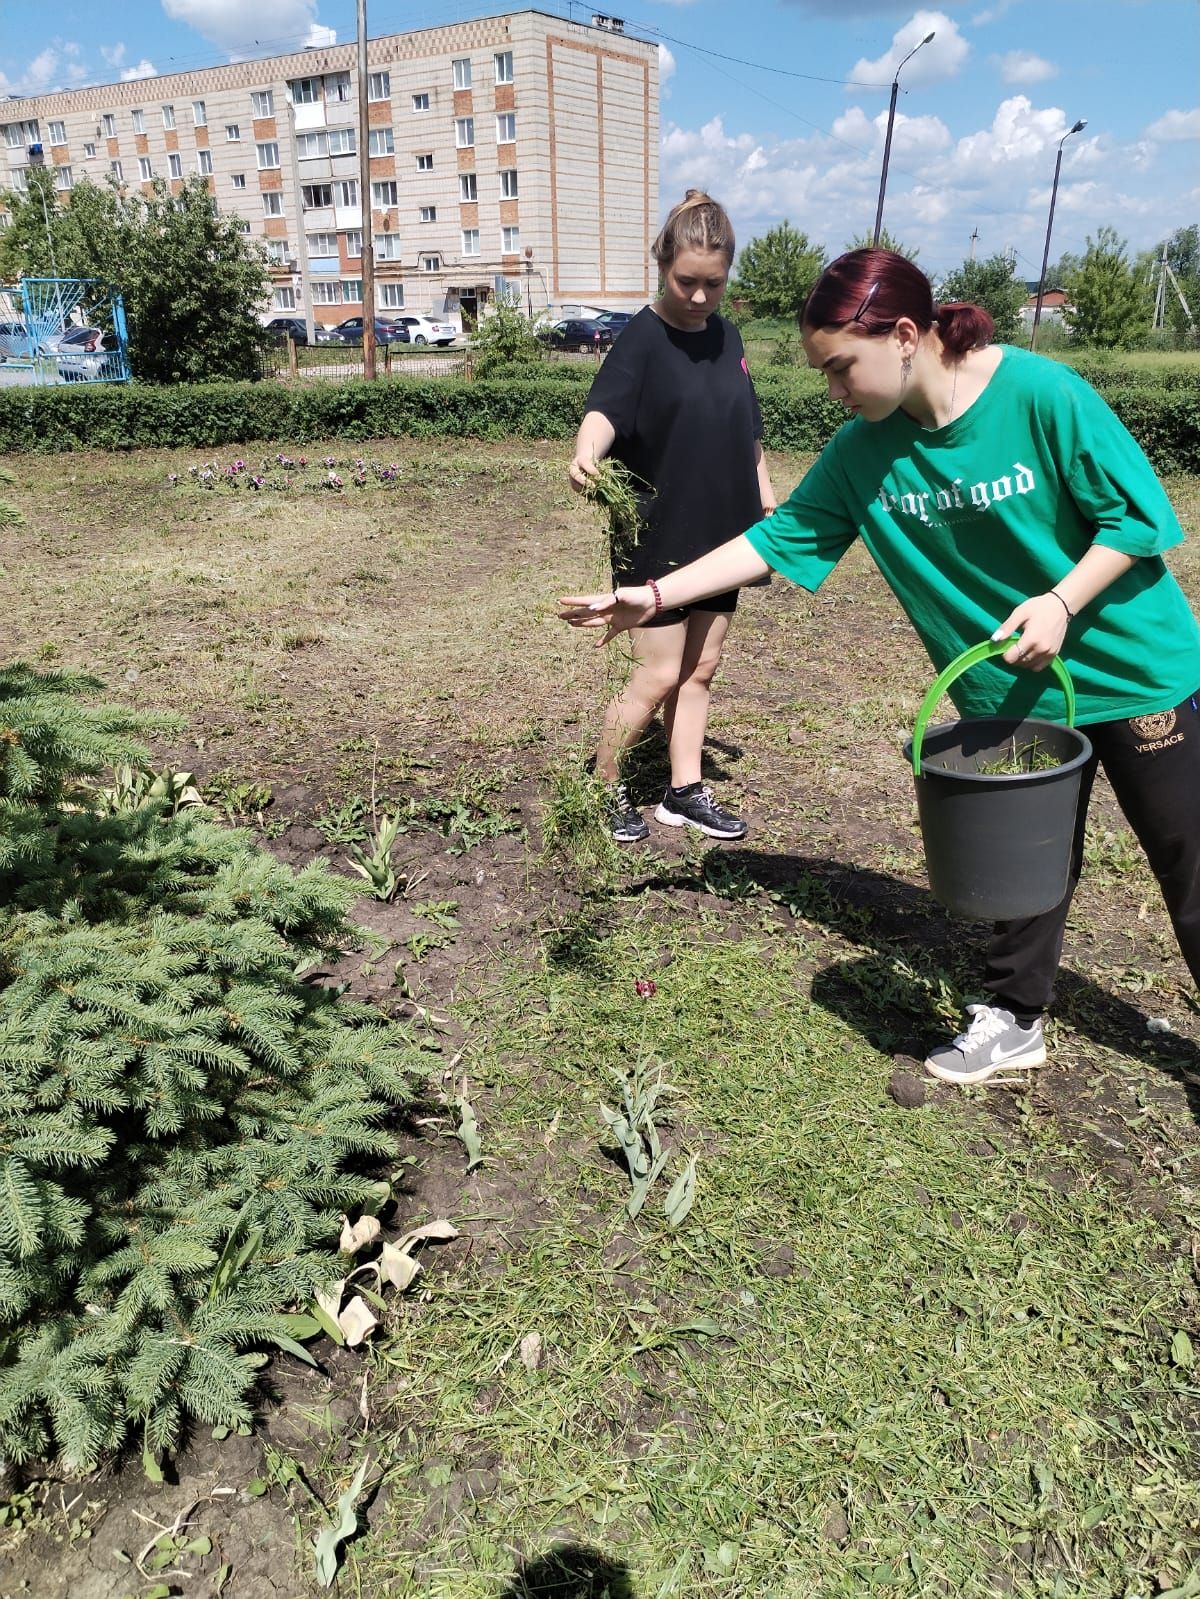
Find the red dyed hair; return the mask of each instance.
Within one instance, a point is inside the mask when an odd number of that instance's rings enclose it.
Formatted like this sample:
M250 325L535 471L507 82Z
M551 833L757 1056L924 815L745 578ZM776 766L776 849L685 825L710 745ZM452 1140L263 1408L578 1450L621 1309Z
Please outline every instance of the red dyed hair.
M962 301L935 306L929 278L907 257L893 251L865 247L842 255L827 267L809 295L801 317L801 327L816 329L858 324L868 336L889 333L901 317L908 317L924 332L936 326L943 345L950 354L960 356L989 344L995 331L992 317L983 307Z

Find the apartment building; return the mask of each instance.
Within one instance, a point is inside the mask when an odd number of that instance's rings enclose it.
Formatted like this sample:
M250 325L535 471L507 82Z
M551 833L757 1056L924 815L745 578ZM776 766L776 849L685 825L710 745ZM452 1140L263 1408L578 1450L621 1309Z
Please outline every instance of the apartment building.
M263 240L271 261L270 300L262 314L305 313L308 295L317 321L332 324L362 311L361 242L368 227L374 242L376 309L382 315L404 308L475 320L492 297L506 287L534 311L569 300L633 309L655 290L648 248L658 217L658 54L656 45L625 34L619 20L597 15L589 25L528 9L368 41L368 141L370 193L361 193L356 45L348 44L138 80L0 101L0 187L25 188L31 148L40 145L63 204L82 177L146 187L159 177L177 188L189 174L203 174L221 209L238 215L247 234Z

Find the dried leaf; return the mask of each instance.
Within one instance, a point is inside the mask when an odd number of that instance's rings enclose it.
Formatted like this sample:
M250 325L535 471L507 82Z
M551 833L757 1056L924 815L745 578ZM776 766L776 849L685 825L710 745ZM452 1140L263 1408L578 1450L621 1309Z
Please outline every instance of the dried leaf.
M338 1316L338 1324L349 1347L356 1347L379 1323L379 1318L374 1314L361 1296L355 1294Z
M1176 1366L1182 1369L1191 1369L1195 1363L1194 1349L1188 1334L1182 1330L1178 1330L1173 1337L1171 1344L1171 1359Z
M353 1254L375 1241L381 1230L381 1224L375 1216L367 1215L362 1216L357 1223L351 1224L343 1213L342 1220L343 1224L339 1242L339 1250L344 1253Z
M382 1247L379 1264L382 1277L402 1293L410 1287L422 1270L421 1265L407 1251L392 1243L386 1241Z
M541 1363L543 1352L543 1347L541 1335L535 1331L527 1334L521 1339L519 1352L521 1361L527 1371L532 1372L536 1370Z

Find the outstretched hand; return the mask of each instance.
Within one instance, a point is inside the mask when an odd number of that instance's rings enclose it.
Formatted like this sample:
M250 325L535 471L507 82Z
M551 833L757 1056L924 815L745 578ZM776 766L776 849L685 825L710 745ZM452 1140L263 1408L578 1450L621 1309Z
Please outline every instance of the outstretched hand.
M1037 671L1045 670L1060 651L1066 634L1069 617L1064 605L1055 595L1048 592L1025 599L991 635L995 642L1019 632L1020 637L1002 656L1007 664Z
M573 627L587 629L605 629L604 634L596 643L596 648L602 648L622 633L644 624L656 613L654 595L647 587L619 588L609 593L560 597L559 617Z

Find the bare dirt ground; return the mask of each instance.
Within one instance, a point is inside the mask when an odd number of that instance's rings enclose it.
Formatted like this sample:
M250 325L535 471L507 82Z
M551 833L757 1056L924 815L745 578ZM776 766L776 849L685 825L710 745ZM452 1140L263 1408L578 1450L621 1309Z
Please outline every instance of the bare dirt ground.
M553 619L555 595L592 585L601 571L598 527L565 490L560 447L416 445L393 441L355 448L363 460L400 466L398 481L339 492L203 488L189 473L195 452L9 460L26 526L0 531L0 590L7 656L85 667L105 679L111 698L178 711L185 730L155 755L194 772L211 799L292 864L322 855L344 871L347 843L376 809L405 805L412 822L397 851L407 890L390 905L363 898L357 919L378 937L331 969L331 976L423 1031L440 1051L430 1084L431 1123L410 1127L412 1216L471 1212L482 1220L429 1268L493 1270L537 1210L536 1173L482 1169L463 1180L461 1147L435 1126L437 1098L498 967L531 961L586 903L589 884L541 855L543 809L554 772L587 753L606 682L604 659ZM938 1029L936 972L969 994L982 931L951 920L927 894L910 781L899 750L931 675L928 663L869 560L855 551L817 597L779 582L744 594L714 703L706 776L751 822L748 842L706 855L661 826L626 862L625 904L669 898L677 920L719 909L729 939L766 916L795 923L809 941L811 997L908 1071ZM1102 781L1094 802L1088 873L1074 908L1052 1037L1053 1063L1024 1094L978 1094L964 1108L985 1137L1082 1146L1133 1206L1160 1210L1179 1249L1200 1206L1200 1017L1154 885ZM313 1470L359 1411L363 1362L346 1353L315 1375L279 1374L260 1437L196 1442L161 1489L146 1485L135 1462L85 1483L53 1484L27 1532L0 1544L0 1594L53 1599L118 1599L159 1590L126 1562L177 1520L214 1549L153 1577L171 1592L253 1599L306 1594L305 1553L286 1501L250 1490L262 1473L262 1438ZM1168 485L1193 539L1172 561L1194 601L1200 600L1200 492L1192 479ZM652 736L632 772L636 798L651 808L665 776L661 740ZM308 452L347 476L352 453L334 443ZM795 482L804 460L773 458L776 485ZM453 1493L487 1496L489 1464L481 1457L477 1479ZM429 1512L435 1524L456 1510L446 1501Z

